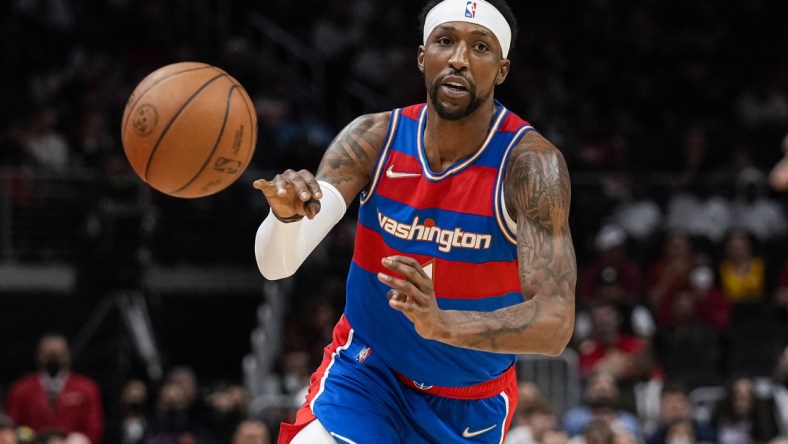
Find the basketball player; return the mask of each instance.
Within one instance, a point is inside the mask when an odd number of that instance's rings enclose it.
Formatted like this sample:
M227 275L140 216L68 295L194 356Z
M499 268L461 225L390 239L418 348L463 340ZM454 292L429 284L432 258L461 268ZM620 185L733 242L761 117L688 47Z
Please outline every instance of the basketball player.
M346 308L337 325L294 424L282 424L279 443L502 443L517 403L516 360L518 353L560 354L571 337L574 320L576 261L568 224L570 182L566 164L558 150L529 125L493 98L495 86L505 81L511 67L507 55L516 32L516 22L505 1L446 0L429 2L422 17L423 39L416 61L425 78L428 102L388 112L361 116L349 124L329 146L316 173L289 170L253 185L263 193L272 210L258 229L255 245L258 267L268 280L289 277L344 214L348 205L360 197L355 249L347 282Z

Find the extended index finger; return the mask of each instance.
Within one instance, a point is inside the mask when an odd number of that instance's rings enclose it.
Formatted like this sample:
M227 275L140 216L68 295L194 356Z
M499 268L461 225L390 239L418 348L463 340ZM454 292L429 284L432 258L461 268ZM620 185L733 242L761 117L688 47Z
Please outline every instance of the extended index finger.
M277 194L276 186L271 182L265 179L258 179L253 182L253 187L263 192L264 196L271 197Z

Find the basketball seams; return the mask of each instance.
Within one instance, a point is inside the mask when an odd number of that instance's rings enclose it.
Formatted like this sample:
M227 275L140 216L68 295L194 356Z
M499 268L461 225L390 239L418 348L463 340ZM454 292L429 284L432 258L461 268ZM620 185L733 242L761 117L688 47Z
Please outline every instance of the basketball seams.
M215 76L208 80L190 96L173 115L170 120L161 132L158 139L152 149L148 157L144 173L144 179L147 181L149 171L154 157L162 141L166 136L169 130L184 110L204 89L218 79L228 76L223 73Z
M202 166L197 170L192 178L179 188L170 193L179 193L191 185L203 172L210 162L217 150L225 132L231 108L230 106L233 92L237 87L237 85L233 83L228 91L224 116L220 130L218 133L212 149L207 156ZM222 74L223 77L230 77L226 74ZM173 120L178 116L176 115Z
M245 160L244 167L248 166L255 150L255 146L257 138L257 133L256 114L253 113L253 105L247 101L248 94L243 94L244 90L241 85L236 83L237 89L241 94L239 94L246 108L249 119L248 120L251 125L250 131L252 131L249 143L249 148L247 151L247 156Z
M152 84L143 91L139 95L132 104L127 105L128 113L122 124L122 134L125 134L128 122L131 118L134 110L142 98L150 91L162 82L166 80L182 74L205 69L214 68L213 66L207 64L203 66L189 68L184 70L172 73L163 77Z
M190 186L204 171L217 151L219 142L223 136L232 106L232 101L235 100L234 94L236 93L244 105L246 112L247 120L251 126L247 152L243 164L240 168L245 169L249 164L253 155L257 137L257 133L256 116L253 112L253 108L249 98L242 86L234 81L232 76L227 75L228 79L234 82L228 91L227 103L224 120L222 126L217 142L203 165L187 183L171 193L177 193L181 192ZM223 188L230 184L226 184Z
M135 172L146 183L162 193L179 198L202 197L217 193L236 181L252 160L258 137L257 117L253 102L241 84L225 71L217 67L199 62L179 62L159 68L139 83L126 104L121 126L121 136L125 153Z

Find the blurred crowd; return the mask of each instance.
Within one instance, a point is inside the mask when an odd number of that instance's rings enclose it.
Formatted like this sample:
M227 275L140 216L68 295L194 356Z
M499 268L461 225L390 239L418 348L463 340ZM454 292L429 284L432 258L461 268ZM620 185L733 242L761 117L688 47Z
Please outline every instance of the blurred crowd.
M767 187L766 173L788 148L788 3L780 0L743 1L730 8L715 1L596 0L583 2L510 2L520 21L520 35L512 53L512 74L497 93L500 100L546 135L566 155L573 181L572 224L580 270L577 295L578 317L571 349L577 355L582 402L560 412L542 386L523 380L520 406L508 443L774 443L788 432L788 221L786 196ZM139 286L143 262L253 265L249 237L267 210L248 184L283 168L313 168L337 131L356 115L424 100L423 82L415 66L420 1L345 0L190 2L143 0L11 0L0 5L0 196L27 225L56 224L59 231L39 246L16 229L12 261L72 261L82 270L74 297L88 311L112 288ZM99 398L101 431L54 420L33 424L14 404L23 376L0 374L0 442L83 442L134 443L209 442L264 443L276 434L276 422L292 414L341 312L355 226L353 209L293 279L271 392L292 398L282 411L261 417L248 390L234 374L221 381L200 381L200 369L170 364L160 381L127 374L120 389L90 382L97 370L65 359L73 330L41 337L55 343L61 367L50 366L39 352L30 384L40 383L41 408L52 410ZM259 144L252 163L238 184L210 198L186 202L151 193L130 171L119 140L119 124L126 100L139 80L161 65L194 59L220 66L238 79L253 97L259 120ZM270 36L249 23L259 13L306 47L320 78L295 71L290 57L266 43ZM214 253L193 240L213 237L228 208L234 208L235 230L224 244L238 247ZM54 214L39 203L54 189L59 211ZM71 397L67 374L86 378ZM66 243L73 247L64 254L49 247Z

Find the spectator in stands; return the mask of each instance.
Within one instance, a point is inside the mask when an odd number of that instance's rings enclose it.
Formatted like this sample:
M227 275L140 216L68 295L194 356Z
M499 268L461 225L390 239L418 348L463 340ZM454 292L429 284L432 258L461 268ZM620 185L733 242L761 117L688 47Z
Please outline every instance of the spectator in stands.
M584 390L582 404L569 409L561 418L561 427L572 437L582 434L596 420L602 419L607 425L627 432L638 439L642 439L642 429L638 418L631 412L621 409L620 393L614 375L604 370L598 370L589 375Z
M596 286L605 273L616 273L616 279L621 285L622 293L609 296L607 300L614 299L619 304L632 306L640 302L643 288L643 272L641 266L629 256L626 232L620 227L616 225L605 225L598 232L595 239L596 257L589 263L582 267L578 284L578 302L580 307L588 307L594 300L598 299L598 292Z
M190 397L183 385L173 381L167 381L159 388L153 414L148 422L143 441L144 444L194 442L201 444L212 444L217 442L205 424L191 417L189 413Z
M138 379L131 379L125 384L121 390L118 401L118 414L108 426L107 438L109 442L123 444L141 444L147 426L147 422L150 412L148 398L148 390L146 384L142 381Z
M247 390L244 386L236 384L221 385L206 396L206 401L208 406L211 410L210 427L219 442L223 443L230 442L239 425L249 416L249 394Z
M723 245L723 256L719 264L719 272L721 288L724 293L733 304L760 302L764 300L767 287L766 265L764 259L756 254L754 250L753 238L748 232L742 229L734 229L726 235Z
M534 444L543 442L544 435L547 431L555 429L558 422L552 406L549 401L541 397L525 402L520 402L517 407L511 427L503 444Z
M632 383L650 378L655 366L649 341L622 332L622 321L620 313L613 304L605 301L599 301L590 308L591 332L589 338L581 342L578 347L579 361L579 366L581 377L586 377L598 370L604 370L612 374L618 382Z
M569 440L569 437L567 433L559 427L553 428L555 429L546 430L543 435L542 440L539 444L568 444Z
M777 436L778 430L776 421L772 410L768 404L757 397L753 381L748 378L738 378L729 384L726 395L715 409L712 421L712 425L716 430L719 444L736 444L764 442Z
M666 232L661 244L661 254L648 265L646 272L646 293L648 306L655 311L664 296L671 288L685 286L688 282L690 273L698 263L700 259L690 236L685 231L674 229Z
M196 373L191 367L184 365L180 365L172 368L168 371L165 380L180 387L185 404L185 412L190 419L204 423L208 422L211 415L210 409L205 400L200 395L198 380Z
M723 367L723 345L717 330L704 320L704 309L708 309L711 315L717 310L713 302L708 301L707 295L708 289L698 289L694 286L689 286L673 293L663 301L660 312L666 319L657 335L656 348L659 361L668 378L682 381L690 389L705 385L715 385L721 383ZM720 297L723 303L727 302L724 297ZM711 270L705 269L706 273L710 274Z
M291 350L284 353L282 357L282 372L281 381L283 394L292 396L294 406L300 406L304 401L310 380L312 363L310 354L303 350Z
M666 425L664 438L663 442L666 444L688 444L703 443L710 444L715 441L710 441L699 439L696 424L690 420L684 419L678 419Z
M101 444L104 428L104 415L100 391L96 383L88 377L71 371L71 352L66 337L56 333L49 333L42 336L39 342L35 357L38 371L23 377L13 383L9 390L7 408L9 416L20 426L27 426L38 432L50 428L59 428L67 432L78 432L84 434L92 444Z
M729 351L726 358L728 369L731 373L751 376L769 374L773 367L774 358L783 346L776 313L768 298L768 276L765 258L757 253L753 237L744 230L732 230L725 238L723 256L718 265L721 289L732 305L730 327L727 332ZM759 347L752 347L757 343Z
M17 434L15 425L13 421L8 417L6 415L0 414L0 444L17 444Z
M654 320L650 311L641 303L642 295L643 274L640 265L628 254L627 234L620 226L609 224L599 230L595 240L597 255L593 261L582 267L578 285L578 307L573 341L577 343L584 341L591 333L590 307L599 301L612 304L620 314L622 332L644 338L652 338L655 329Z
M603 302L612 304L618 312L621 319L621 332L648 340L652 339L656 331L656 324L651 311L644 304L630 304L623 301L626 290L617 269L610 267L602 270L595 285L592 306ZM577 310L575 324L575 329L573 339L576 344L588 338L592 330L591 322L590 307L582 307Z
M570 438L568 444L635 444L639 442L636 438L627 431L622 429L615 424L611 424L608 418L599 417L601 418L594 418L586 427L581 434L576 435Z
M524 403L536 402L539 399L543 398L544 395L539 387L535 382L528 380L523 380L518 383L518 390L519 402Z
M676 284L669 289L654 308L658 327L663 328L669 328L675 324L676 304L681 295L688 296L693 308L691 313L679 313L683 316L690 315L693 319L717 332L724 332L730 324L731 310L731 303L725 295L716 284L716 279L713 269L707 265L700 264L692 268L684 282Z
M240 423L236 429L232 439L232 444L270 444L270 434L267 425L261 421L249 419Z
M674 425L680 422L687 422L691 431L690 442L703 442L712 443L717 441L714 429L707 424L702 424L694 419L692 406L686 390L683 384L673 381L668 381L663 386L660 398L660 406L658 422L656 431L651 434L647 438L646 444L670 444L679 434Z

